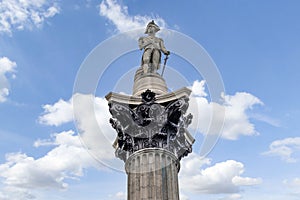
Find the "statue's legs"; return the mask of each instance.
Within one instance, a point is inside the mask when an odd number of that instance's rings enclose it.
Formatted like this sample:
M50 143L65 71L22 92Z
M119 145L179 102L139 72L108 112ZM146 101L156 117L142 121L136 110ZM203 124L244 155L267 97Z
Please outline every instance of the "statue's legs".
M143 72L145 75L148 71L148 64L143 64Z
M149 64L151 60L152 49L145 49L145 50L142 57L142 61L143 65L142 64L144 74L145 74L147 73L149 68Z
M142 59L143 66L142 64L144 74L148 73L151 64L151 68L150 72L153 73L154 73L159 69L160 65L161 54L160 50L156 49L146 49L144 52Z
M152 57L153 69L153 73L154 73L160 68L160 64L161 54L160 50L156 49L154 49L152 53Z

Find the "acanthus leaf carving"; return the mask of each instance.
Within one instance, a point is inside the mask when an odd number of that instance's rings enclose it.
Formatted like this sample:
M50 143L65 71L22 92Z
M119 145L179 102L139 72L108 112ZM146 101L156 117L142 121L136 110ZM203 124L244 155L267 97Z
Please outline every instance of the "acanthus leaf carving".
M172 152L180 159L192 151L192 144L187 139L185 135L187 127L191 122L192 118L191 114L184 116L189 105L188 102L189 101L188 97L182 97L169 102L164 107L162 104L156 103L155 93L147 89L142 95L142 103L137 106L128 105L112 101L109 104L109 110L112 115L110 122L112 126L117 132L116 144L116 156L125 161L130 154L141 149L154 147L166 149Z

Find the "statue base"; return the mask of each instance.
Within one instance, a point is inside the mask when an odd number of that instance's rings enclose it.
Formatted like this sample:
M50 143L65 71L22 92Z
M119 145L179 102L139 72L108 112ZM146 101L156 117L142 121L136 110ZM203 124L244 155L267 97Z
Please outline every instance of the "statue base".
M148 73L144 74L143 71L143 70L140 66L136 72L134 80L133 91L133 96L140 96L145 90L150 89L157 95L165 94L168 93L168 89L165 80L157 73Z

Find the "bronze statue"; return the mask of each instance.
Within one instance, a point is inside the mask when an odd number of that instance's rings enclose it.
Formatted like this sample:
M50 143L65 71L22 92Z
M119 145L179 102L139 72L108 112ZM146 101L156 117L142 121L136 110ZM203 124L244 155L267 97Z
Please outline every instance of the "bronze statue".
M171 53L165 48L164 43L162 39L155 36L156 32L160 30L159 26L154 23L154 20L150 21L147 26L144 34L148 34L148 36L139 38L139 46L140 50L144 49L141 66L143 69L144 74L149 73L154 73L160 68L161 54L162 51L165 55L169 55Z

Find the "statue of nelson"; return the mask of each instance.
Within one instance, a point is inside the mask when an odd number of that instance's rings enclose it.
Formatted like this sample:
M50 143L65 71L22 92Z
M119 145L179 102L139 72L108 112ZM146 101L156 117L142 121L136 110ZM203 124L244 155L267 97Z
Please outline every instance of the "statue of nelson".
M139 38L139 46L140 50L144 49L141 66L142 66L144 74L149 73L153 73L155 72L159 69L160 65L161 57L161 53L162 51L165 55L169 55L171 53L165 48L164 43L164 41L160 38L156 37L155 34L161 29L154 23L154 19L153 21L149 22L146 28L145 34L148 34L148 36Z

